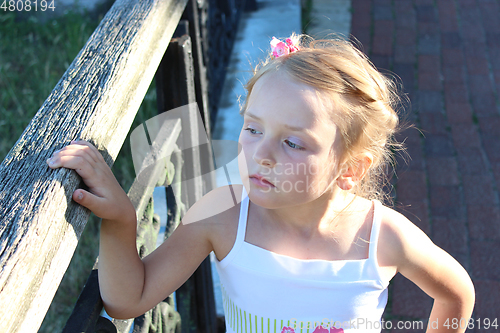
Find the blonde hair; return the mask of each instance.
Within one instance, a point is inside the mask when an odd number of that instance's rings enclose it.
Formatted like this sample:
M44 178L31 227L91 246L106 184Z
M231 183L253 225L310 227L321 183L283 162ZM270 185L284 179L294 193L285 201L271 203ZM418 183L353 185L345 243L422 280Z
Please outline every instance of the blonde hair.
M388 194L382 190L387 183L387 168L392 159L392 150L403 148L393 137L398 130L399 118L395 110L400 100L394 82L380 73L364 54L350 42L342 39L314 40L307 36L300 36L300 50L277 58L271 56L254 70L254 76L246 83L247 97L241 113L246 110L249 97L256 82L265 74L280 71L284 71L297 81L316 89L332 117L341 135L341 150L340 163L353 166L358 162L356 157L359 153L368 152L373 156L373 164L364 177L356 185L352 192L368 199L388 200Z

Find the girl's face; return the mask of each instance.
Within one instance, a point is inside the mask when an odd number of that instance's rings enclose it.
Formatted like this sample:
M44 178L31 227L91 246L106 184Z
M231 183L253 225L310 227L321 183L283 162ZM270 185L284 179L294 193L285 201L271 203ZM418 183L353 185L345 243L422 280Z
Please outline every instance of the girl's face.
M288 74L278 72L266 74L257 81L249 97L248 107L244 114L244 123L239 139L243 152L239 161L241 178L252 202L267 208L278 208L308 203L320 197L335 186L335 181L338 175L337 167L338 137L337 128L325 110L315 90L307 85L294 81Z

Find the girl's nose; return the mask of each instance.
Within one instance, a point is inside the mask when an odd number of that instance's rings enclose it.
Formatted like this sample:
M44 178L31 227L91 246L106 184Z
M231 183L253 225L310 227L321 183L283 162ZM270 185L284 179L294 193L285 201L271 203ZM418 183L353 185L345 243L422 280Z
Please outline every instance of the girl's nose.
M254 152L253 157L254 161L263 166L272 168L275 164L275 160L274 155L273 148L270 143L265 140L261 140L257 146Z

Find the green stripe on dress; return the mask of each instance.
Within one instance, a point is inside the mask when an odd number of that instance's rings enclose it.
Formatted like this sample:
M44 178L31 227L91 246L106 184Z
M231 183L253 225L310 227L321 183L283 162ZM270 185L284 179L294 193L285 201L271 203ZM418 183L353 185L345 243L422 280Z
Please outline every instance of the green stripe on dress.
M243 333L243 321L241 309L239 309L240 317L241 331Z
M249 333L247 331L247 320L246 311L244 311L244 315L245 321L244 319L245 325L245 333Z

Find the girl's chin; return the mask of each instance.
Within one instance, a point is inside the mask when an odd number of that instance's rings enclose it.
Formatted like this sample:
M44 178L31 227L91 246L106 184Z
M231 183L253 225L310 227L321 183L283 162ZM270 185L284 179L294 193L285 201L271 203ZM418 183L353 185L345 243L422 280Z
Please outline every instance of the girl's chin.
M252 203L267 209L274 209L298 206L312 200L305 195L298 193L293 193L295 194L280 192L278 189L274 188L267 189L250 185L249 187L245 186L245 188L248 194L249 198Z

